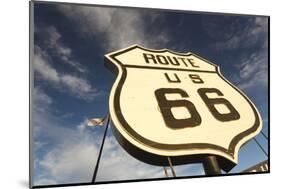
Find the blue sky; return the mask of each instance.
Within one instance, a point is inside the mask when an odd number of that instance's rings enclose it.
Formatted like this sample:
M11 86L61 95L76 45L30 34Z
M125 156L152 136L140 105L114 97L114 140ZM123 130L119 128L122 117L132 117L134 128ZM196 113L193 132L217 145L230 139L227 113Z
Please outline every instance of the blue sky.
M115 78L113 74L105 68L103 62L105 54L136 43L148 48L157 49L167 48L177 52L193 52L219 65L222 73L226 78L241 89L255 104L262 116L264 134L268 132L268 40L268 21L266 17L228 16L143 9L131 9L70 5L60 5L35 3L34 10L34 54L32 62L34 78L32 115L33 137L34 181L35 185L48 184L79 183L91 181L92 176L104 128L94 128L86 127L86 119L94 117L104 117L108 111L108 99L110 90ZM165 177L162 167L147 165L131 157L120 147L109 129L106 139L97 179L99 181L122 180ZM267 158L252 140L240 149L239 163L231 172L239 172ZM175 166L175 170L178 176L203 175L202 164ZM268 141L258 134L257 138L266 150Z

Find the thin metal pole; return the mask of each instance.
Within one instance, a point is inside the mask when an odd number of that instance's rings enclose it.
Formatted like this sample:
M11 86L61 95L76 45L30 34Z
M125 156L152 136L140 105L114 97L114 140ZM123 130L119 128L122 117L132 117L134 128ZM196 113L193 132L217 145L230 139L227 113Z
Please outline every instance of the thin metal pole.
M206 157L203 160L203 164L204 170L206 175L217 175L221 174L221 170L217 161L216 156L212 155L210 155Z
M176 177L176 174L173 168L173 167L170 157L167 157L170 168L174 177Z
M268 141L268 138L261 129L261 133Z
M165 176L168 177L168 175L165 165L163 168L164 170Z
M108 126L110 121L110 117L108 114L107 119L107 121L105 130L102 142L99 153L95 168L92 179L92 183L93 183L95 182L98 169L101 156L105 140L108 128Z
M267 157L268 155L261 145L259 143L255 137L254 136L254 140L263 152Z

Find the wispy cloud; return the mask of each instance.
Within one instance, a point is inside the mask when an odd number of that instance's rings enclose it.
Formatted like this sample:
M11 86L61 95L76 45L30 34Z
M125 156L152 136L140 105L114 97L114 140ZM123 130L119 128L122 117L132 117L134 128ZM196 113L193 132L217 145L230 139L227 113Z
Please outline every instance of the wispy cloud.
M40 28L36 28L35 30L36 34L43 36L44 41L44 50L48 51L52 53L52 56L56 56L58 58L64 63L68 65L74 69L76 71L83 73L87 72L86 68L81 64L73 58L73 53L72 49L63 44L61 40L62 36L59 32L56 27L52 26L48 26L50 27Z
M229 23L223 31L222 33L228 37L222 38L225 40L219 40L211 44L211 48L224 52L228 51L235 52L240 51L239 56L235 57L236 61L234 61L235 67L239 69L239 74L232 76L238 84L239 88L245 90L251 89L255 87L267 87L268 81L268 19L265 17L255 17L246 19L242 22L239 18L235 19L230 19L231 23ZM211 27L207 28L210 35L216 35L217 29L222 27L222 24L227 23L226 18L222 17L219 19L214 19Z
M39 46L35 46L35 50L33 62L34 64L34 68L35 72L39 74L40 77L46 81L47 81L54 87L62 92L67 93L77 98L85 99L86 100L90 100L99 94L95 88L91 87L93 86L87 80L77 76L61 72L59 72L49 63L53 60L51 58L47 53L47 52L42 50Z
M251 52L242 57L240 65L238 65L240 72L240 76L239 87L242 89L251 89L255 87L259 88L268 86L268 63L269 65L268 58L268 19L262 17L258 17L253 19L250 26L244 30L239 39L239 43L236 45L240 45L243 49L243 45L252 48Z
M90 130L83 130L79 129L81 126L86 124L86 119L76 126L70 126L64 125L58 117L54 115L55 110L52 103L53 99L46 94L42 89L34 88L33 98L35 102L33 106L33 140L34 180L35 185L70 183L81 182L88 182L91 178L96 159L96 156L101 137ZM41 109L45 109L45 111L41 111ZM44 108L37 108L42 107Z
M156 35L150 35L150 32L146 30L146 26L153 23L158 16L156 13L150 15L149 19L143 14L138 10L134 10L130 9L122 10L115 8L96 7L76 6L63 5L58 7L63 13L66 16L77 24L79 25L79 32L88 37L91 37L91 35L98 35L105 39L101 44L107 50L115 50L121 48L123 48L136 43L143 45L147 47L152 47L161 44L167 43L169 38L165 32L161 32Z
M52 149L45 154L42 159L38 160L38 164L42 170L38 180L37 179L37 184L42 184L42 179L52 180L54 182L47 184L70 183L75 183L88 182L91 180L93 172L95 165L98 148L93 144L91 140L85 140L83 135L80 135L81 141L77 143L71 142L68 144L62 144Z
M32 92L33 92L32 101L34 105L34 106L38 111L38 108L41 108L43 109L42 110L43 110L47 108L47 107L53 103L53 101L51 97L50 97L38 87L35 87ZM43 108L42 107L45 107Z
M240 80L238 84L241 89L250 89L250 88L259 86L260 87L267 87L268 83L268 57L267 52L263 52L257 51L259 52L252 53L248 58L248 56L242 59L242 62L240 66Z
M103 156L102 156L98 174L97 177L97 181L102 181L125 180L140 179L149 178L160 178L165 177L165 175L162 167L149 165L138 160L130 156L119 144L116 140L114 136L113 137L110 130L110 133L106 140L104 147Z
M268 31L268 21L266 17L258 17L254 18L249 18L245 23L232 21L231 25L227 28L229 31L224 31L224 35L229 35L229 32L233 33L232 34L230 38L227 40L215 42L212 46L214 48L218 50L234 50L239 48L240 49L252 47L259 48L267 48L268 41L267 37ZM209 31L210 34L214 33L214 36L217 31L217 29L223 27L219 24L216 28L215 26L213 31ZM212 23L215 25L220 23ZM236 29L231 32L232 31L234 27ZM214 22L218 21L214 20Z

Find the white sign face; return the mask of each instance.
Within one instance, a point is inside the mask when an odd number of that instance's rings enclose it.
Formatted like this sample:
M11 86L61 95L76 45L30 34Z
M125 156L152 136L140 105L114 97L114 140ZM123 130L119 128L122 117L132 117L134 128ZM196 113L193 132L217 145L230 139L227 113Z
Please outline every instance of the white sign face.
M109 105L111 119L113 123L113 131L119 142L128 152L139 159L149 163L158 165L167 164L162 157L171 157L174 164L183 164L188 162L197 161L198 157L210 154L216 155L222 168L228 172L237 162L238 152L241 145L258 134L262 126L261 118L257 110L250 100L237 88L224 78L219 71L219 67L192 53L182 54L166 50L151 50L135 45L106 55L107 65L119 73L111 91Z

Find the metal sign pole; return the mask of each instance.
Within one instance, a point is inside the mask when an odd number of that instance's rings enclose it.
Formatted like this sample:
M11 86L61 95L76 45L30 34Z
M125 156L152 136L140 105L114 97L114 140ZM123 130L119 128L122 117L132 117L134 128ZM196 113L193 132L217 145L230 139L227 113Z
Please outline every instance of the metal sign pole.
M268 154L265 150L257 140L255 136L254 138L253 138L256 143L266 156L268 156Z
M217 160L216 156L212 155L210 155L204 158L203 159L203 164L204 170L206 175L217 175L221 174L221 170L217 161Z
M110 117L108 114L107 119L107 121L105 130L102 142L99 153L95 168L92 180L92 184L93 183L95 182L97 173L100 160L104 144L108 128L108 126L110 121Z
M164 171L166 177L169 177L165 166L163 167Z
M173 168L173 167L170 157L167 157L170 168L174 178L175 176L176 178L176 174Z

